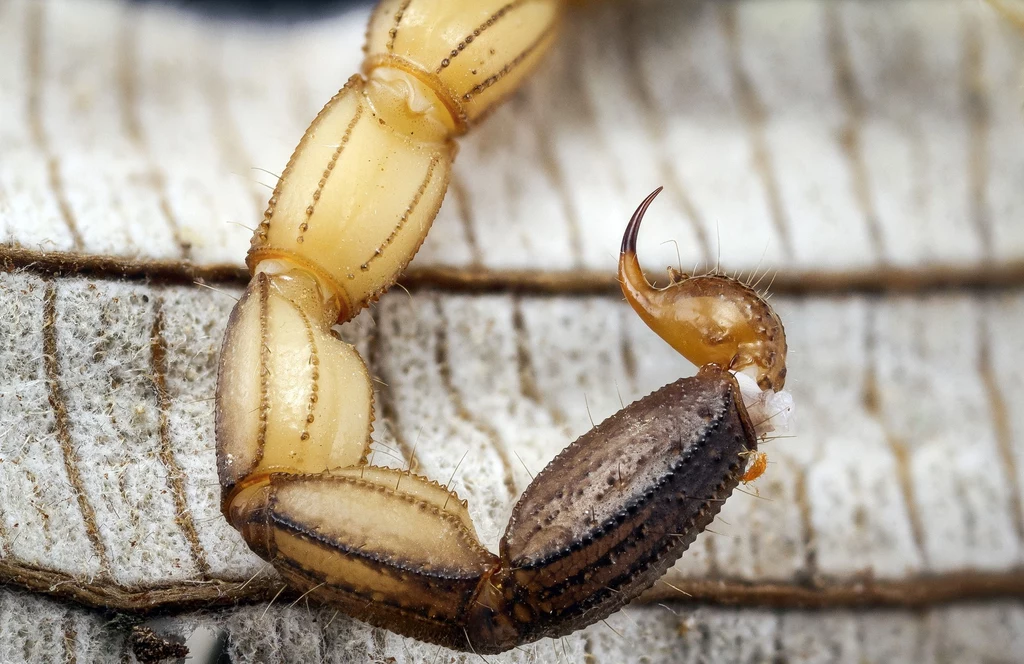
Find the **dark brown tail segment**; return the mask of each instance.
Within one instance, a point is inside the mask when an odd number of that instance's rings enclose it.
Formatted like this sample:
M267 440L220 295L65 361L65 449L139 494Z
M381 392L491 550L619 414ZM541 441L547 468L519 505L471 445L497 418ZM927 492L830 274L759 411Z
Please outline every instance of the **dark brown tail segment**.
M756 448L756 439L732 375L709 366L693 378L680 380L621 410L573 443L545 468L525 492L515 508L501 546L502 567L489 587L503 605L494 612L478 603L467 634L497 637L508 642L472 641L473 649L482 653L502 651L518 643L565 635L616 611L651 586L673 564L714 517L743 474L746 458L740 454Z
M691 378L679 380L624 408L570 445L535 478L515 507L501 545L500 561L481 549L479 561L456 574L425 574L409 561L376 560L342 542L330 541L319 529L291 524L277 494L289 484L334 482L331 477L272 477L269 485L254 489L246 517L234 525L247 532L249 544L298 588L323 601L342 607L352 616L414 638L480 654L497 653L540 638L562 636L612 614L655 583L711 521L742 476L746 460L742 453L756 449L756 438L733 375L710 366ZM389 579L410 585L408 595L378 598L373 588ZM324 567L338 570L331 578L293 562L312 555L334 561ZM293 546L311 547L313 554L280 556L283 536ZM340 567L358 563L367 586L348 579Z

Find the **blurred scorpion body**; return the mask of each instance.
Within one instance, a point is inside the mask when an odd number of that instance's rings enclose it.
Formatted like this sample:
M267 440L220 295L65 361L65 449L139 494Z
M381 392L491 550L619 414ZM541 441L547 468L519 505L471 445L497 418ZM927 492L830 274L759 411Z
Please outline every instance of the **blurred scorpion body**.
M512 92L554 39L561 16L560 0L384 0L369 19L363 76L354 76L315 118L288 163L251 242L247 261L253 279L231 315L224 341L217 393L217 449L223 513L251 547L298 589L367 622L421 640L478 653L500 652L540 638L562 636L615 612L655 582L708 524L741 479L759 436L733 370L752 369L762 390L781 390L785 376L785 337L780 321L755 292L727 276L677 277L667 289L655 290L645 280L635 254L635 238L651 196L638 210L624 237L619 272L627 299L654 330L701 369L695 377L675 382L622 409L564 450L534 479L515 507L497 555L481 546L464 502L444 486L410 472L368 465L373 415L371 379L361 358L331 330L376 299L392 284L419 248L442 202L456 150L454 140Z

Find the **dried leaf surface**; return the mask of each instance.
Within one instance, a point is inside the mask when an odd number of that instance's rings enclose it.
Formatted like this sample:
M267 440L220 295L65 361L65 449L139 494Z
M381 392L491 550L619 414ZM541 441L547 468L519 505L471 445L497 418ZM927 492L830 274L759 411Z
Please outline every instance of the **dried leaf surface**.
M857 0L713 3L649 0L601 3L572 12L560 45L524 91L463 140L451 192L411 277L608 285L624 218L657 183L668 192L646 227L640 252L654 265L676 263L675 239L683 266L724 264L732 270L778 269L787 284L813 276L834 284L965 280L1006 282L1024 274L1024 195L1016 184L1024 171L1020 39L990 10L976 3L912 0L889 7ZM66 3L8 0L0 10L4 119L0 132L0 241L22 248L17 261L56 260L33 252L70 252L159 269L187 261L199 272L237 272L271 186L310 118L358 66L365 16L361 11L314 24L263 26L206 19L168 7L134 6L111 0Z
M980 296L951 295L788 299L777 303L790 331L792 388L800 408L797 434L768 443L771 462L766 477L729 501L714 532L702 536L668 579L671 584L708 599L779 602L920 601L1021 588L1021 479L1024 421L1005 399L1019 390L1024 351L1017 331L1024 322L1024 298L1015 292ZM2 409L3 538L9 575L52 573L64 579L57 591L91 602L126 608L247 597L276 592L268 574L239 588L263 567L219 515L212 414L217 350L236 291L43 276L23 272L0 275ZM692 370L612 296L560 297L419 293L391 295L342 331L360 349L377 381L378 420L374 463L407 468L414 449L416 471L450 483L465 497L485 543L494 548L517 494L562 447L621 406ZM53 581L47 576L31 584L42 589ZM667 583L658 596L677 594Z
M986 605L960 605L919 611L887 610L864 612L701 608L691 612L655 606L635 606L583 631L557 641L548 640L486 659L494 664L534 664L540 662L588 662L596 664L695 664L699 662L750 663L781 659L798 664L916 662L928 664L956 661L1013 662L1023 646L1024 608L1016 602L996 602ZM270 607L240 607L220 612L182 615L154 624L159 634L182 639L197 633L207 639L222 638L230 661L281 661L337 663L362 662L467 664L481 661L476 655L453 652L406 639L342 618L329 609L281 604ZM21 592L0 589L0 615L7 630L0 644L2 661L135 662L127 638L131 625L111 622L90 611Z

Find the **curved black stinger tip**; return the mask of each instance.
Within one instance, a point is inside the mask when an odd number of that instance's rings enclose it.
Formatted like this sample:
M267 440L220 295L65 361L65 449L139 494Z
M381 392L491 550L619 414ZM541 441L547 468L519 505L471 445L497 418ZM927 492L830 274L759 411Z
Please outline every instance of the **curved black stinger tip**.
M643 201L635 212L625 230L620 250L620 254L636 253L636 243L640 226L645 215L649 207L657 196L663 191L664 186L660 186Z

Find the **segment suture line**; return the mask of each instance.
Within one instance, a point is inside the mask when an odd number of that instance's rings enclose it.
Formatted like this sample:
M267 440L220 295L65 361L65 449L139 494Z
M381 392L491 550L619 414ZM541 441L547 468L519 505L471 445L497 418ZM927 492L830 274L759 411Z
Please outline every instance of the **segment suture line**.
M308 231L311 218L315 212L317 204L327 183L334 172L337 163L345 148L350 142L354 129L362 117L364 109L363 105L358 105L352 119L349 123L338 145L335 149L322 174L316 189L312 195L310 203L305 210L306 220L299 225L299 234L297 240L300 243L304 241L304 235Z
M393 52L396 40L399 32L399 28L405 12L411 3L411 0L405 0L396 11L393 20L393 25L389 32L389 40L386 46L386 48L389 53Z
M481 94L512 72L530 56L552 38L557 29L557 24L553 24L546 29L530 44L500 70L461 95L462 101L467 102L477 95Z
M452 63L450 62L457 57L470 45L485 32L496 24L515 9L531 0L515 0L500 8L470 34L465 36L456 46L438 65L433 72L439 74Z
M264 274L258 274L259 301L258 306L260 342L259 361L260 390L258 418L257 448L253 467L257 467L262 460L267 438L270 408L270 376L269 315L269 279Z
M391 245L394 240L404 227L410 217L415 211L432 181L437 167L440 160L438 156L434 155L429 163L426 174L409 204L396 225L389 235L359 269L365 270L369 269L370 264L381 256L386 248Z
M301 319L306 333L310 351L309 362L311 366L310 393L307 408L307 416L300 437L300 441L307 441L310 437L310 427L314 421L314 412L319 399L320 359L313 326L306 312L299 306L293 304L291 305Z

